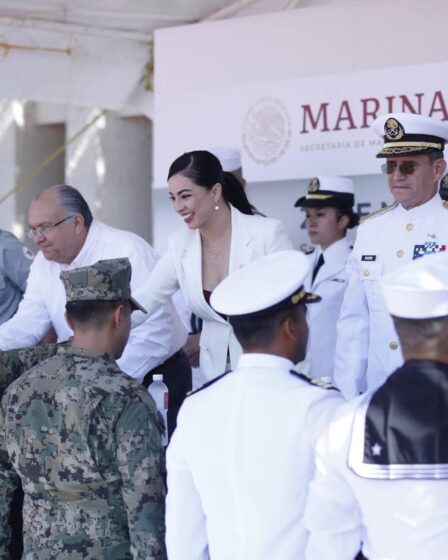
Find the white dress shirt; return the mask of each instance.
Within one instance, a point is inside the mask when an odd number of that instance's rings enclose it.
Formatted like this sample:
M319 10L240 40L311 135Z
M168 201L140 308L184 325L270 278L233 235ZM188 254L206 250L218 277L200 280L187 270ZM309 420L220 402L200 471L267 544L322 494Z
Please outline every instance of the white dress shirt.
M370 392L341 406L330 425L324 432L317 444L316 475L310 486L305 515L305 525L310 532L306 560L336 559L341 560L353 560L363 543L363 554L370 560L425 560L446 558L448 542L448 482L444 480L375 480L359 477L347 467L355 411L364 399L369 397Z
M310 374L317 377L325 377L332 381L334 372L334 364L336 345L336 327L347 283L346 262L351 252L351 248L346 239L344 238L335 242L323 251L317 250L310 256L312 263L311 273L314 268L321 254L323 254L324 263L320 268L313 282L310 274L305 284L306 290L321 296L322 300L315 304L308 306L307 311L308 322L310 329L307 353Z
M342 400L339 392L314 386L290 372L293 366L289 360L269 354L242 354L235 370L185 400L178 415L178 423L167 452L168 487L166 520L168 557L172 560L281 560L295 560L303 558L307 536L302 519L308 484L313 475L314 445L317 438Z
M67 340L73 334L64 318L66 300L64 287L59 277L61 271L92 265L99 260L124 257L128 257L132 266L131 288L132 292L144 282L156 264L157 259L155 251L141 238L135 234L108 226L95 220L91 225L82 249L71 264L61 264L47 260L40 251L32 263L24 297L15 316L6 323L0 326L0 350L32 346L38 343L52 324L56 331L59 341ZM130 337L122 357L117 363L124 372L140 381L151 370L162 363L182 347L185 342L187 333L170 302L151 316L147 316L142 324L131 331Z
M399 205L367 220L360 224L353 250L347 262L348 285L345 293L338 324L335 365L335 382L346 398L351 398L363 391L378 388L391 373L403 363L403 358L393 323L386 308L379 283L383 275L413 259L416 246L427 246L430 251L430 245L448 248L448 210L438 194L424 204L408 210Z

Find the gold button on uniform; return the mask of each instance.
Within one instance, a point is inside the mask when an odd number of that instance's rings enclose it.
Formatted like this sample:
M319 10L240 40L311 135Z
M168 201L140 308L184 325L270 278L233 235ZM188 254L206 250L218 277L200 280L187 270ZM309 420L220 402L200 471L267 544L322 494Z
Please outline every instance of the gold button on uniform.
M363 275L366 277L368 277L370 273L369 270L368 271L367 269L363 271Z
M395 350L398 349L398 343L394 341L390 342L389 346L391 350Z
M404 251L403 250L399 250L396 252L396 256L399 258L400 258L404 255Z
M406 230L408 231L412 231L413 227L413 224L412 223L408 223L406 226Z

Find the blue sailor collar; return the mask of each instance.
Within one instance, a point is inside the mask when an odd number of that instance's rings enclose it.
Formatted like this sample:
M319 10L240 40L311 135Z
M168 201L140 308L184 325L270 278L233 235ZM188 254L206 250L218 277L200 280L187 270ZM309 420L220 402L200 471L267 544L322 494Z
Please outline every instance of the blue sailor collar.
M448 478L448 365L428 360L410 360L390 376L384 385L374 392L365 395L355 413L348 462L349 468L360 477L375 479L441 479Z

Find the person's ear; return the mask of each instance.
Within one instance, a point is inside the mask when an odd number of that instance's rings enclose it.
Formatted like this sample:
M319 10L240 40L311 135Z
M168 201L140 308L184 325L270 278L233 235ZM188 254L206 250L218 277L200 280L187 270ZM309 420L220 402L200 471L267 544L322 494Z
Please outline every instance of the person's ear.
M76 233L80 233L84 231L85 229L85 224L84 217L80 214L75 214L74 217L75 231Z
M296 341L299 335L299 321L289 316L282 324L282 328L284 336L290 341Z
M434 167L435 175L435 179L436 181L440 181L443 177L445 173L447 167L447 163L444 159L440 159L435 162Z
M125 307L123 304L119 304L115 309L112 314L111 317L111 323L114 329L115 330L119 329L122 327L125 317Z
M345 214L344 214L339 218L338 223L338 228L340 231L344 231L348 228L350 221L350 217Z
M212 188L210 192L211 192L214 204L215 203L216 204L220 199L222 195L222 186L220 183L216 183Z

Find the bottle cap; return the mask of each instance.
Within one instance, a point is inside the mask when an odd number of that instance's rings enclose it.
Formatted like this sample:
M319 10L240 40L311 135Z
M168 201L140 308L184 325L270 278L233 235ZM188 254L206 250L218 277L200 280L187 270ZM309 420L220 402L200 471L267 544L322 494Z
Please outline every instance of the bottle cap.
M163 375L161 374L154 374L153 377L153 381L163 381Z

